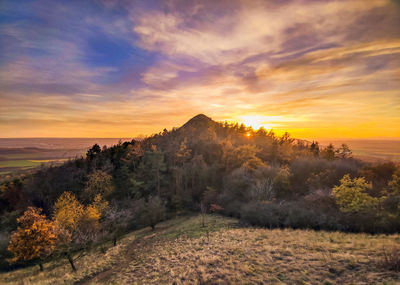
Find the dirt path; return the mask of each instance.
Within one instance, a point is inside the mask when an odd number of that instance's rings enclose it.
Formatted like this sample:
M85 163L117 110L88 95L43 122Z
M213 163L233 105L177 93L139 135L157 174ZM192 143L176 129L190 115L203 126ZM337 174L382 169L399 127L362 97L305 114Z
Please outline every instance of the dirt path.
M130 243L126 245L126 247L122 253L120 259L117 264L101 272L95 274L73 284L84 284L103 283L107 284L111 278L113 276L124 271L128 267L130 263L135 257L136 253L139 251L147 250L147 249L151 250L151 245L160 238L163 234L167 233L171 226L169 225L160 225L158 228L156 227L155 231L148 230L144 236L136 239Z

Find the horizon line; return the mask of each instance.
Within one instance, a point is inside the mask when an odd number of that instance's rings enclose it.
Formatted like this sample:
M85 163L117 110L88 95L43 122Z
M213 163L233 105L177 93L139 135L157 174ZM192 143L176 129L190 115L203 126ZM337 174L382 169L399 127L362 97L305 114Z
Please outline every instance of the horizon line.
M0 137L0 139L131 139L147 137L157 134L158 133L153 133L155 134L148 135L144 135L142 134L137 136L125 137L47 137L49 136L39 137ZM322 138L324 137L318 138L301 138L293 137L294 139L311 140L400 140L400 137L338 137Z

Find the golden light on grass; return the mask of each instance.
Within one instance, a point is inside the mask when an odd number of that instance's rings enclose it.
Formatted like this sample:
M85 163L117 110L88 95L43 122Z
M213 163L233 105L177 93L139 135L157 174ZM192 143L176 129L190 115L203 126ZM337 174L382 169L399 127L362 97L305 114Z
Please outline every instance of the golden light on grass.
M187 283L198 283L199 279L206 283L274 283L294 283L298 280L302 280L306 283L336 283L340 284L355 283L375 284L384 282L394 285L398 280L397 273L377 267L372 256L379 260L383 247L390 248L395 245L400 235L375 235L287 229L267 229L246 227L238 228L237 220L216 215L206 216L206 226L202 228L201 215L189 218L182 217L159 224L160 231L153 232L149 227L127 234L116 247L108 246L104 255L99 251L93 251L77 260L78 267L86 269L72 274L66 259L54 260L44 265L45 271L38 274L38 267L28 267L0 274L0 284L54 284L62 280L66 283L72 283L84 280L98 284L130 284L135 283L158 284Z

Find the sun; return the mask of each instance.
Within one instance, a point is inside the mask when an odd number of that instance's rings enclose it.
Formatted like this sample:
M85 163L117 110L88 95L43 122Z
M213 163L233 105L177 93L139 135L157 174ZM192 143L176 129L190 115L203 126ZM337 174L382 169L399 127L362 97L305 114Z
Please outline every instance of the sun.
M258 129L261 127L266 126L265 122L267 121L265 117L266 116L254 115L248 115L244 116L240 116L239 118L239 121L243 122L246 126L250 126L254 129Z

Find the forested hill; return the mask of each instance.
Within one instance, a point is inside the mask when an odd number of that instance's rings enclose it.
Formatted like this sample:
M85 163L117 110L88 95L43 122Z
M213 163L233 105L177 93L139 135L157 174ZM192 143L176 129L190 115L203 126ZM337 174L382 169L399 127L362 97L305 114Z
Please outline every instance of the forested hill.
M94 240L99 240L148 225L155 227L158 221L186 211L216 211L222 214L238 217L249 223L270 227L284 227L373 232L398 232L400 228L400 181L399 166L394 163L366 164L353 158L346 144L337 149L332 145L322 148L316 143L292 139L289 134L278 136L264 129L254 130L243 125L216 122L204 115L197 115L181 127L163 131L145 139L121 143L111 147L94 146L88 150L86 156L69 161L59 166L44 167L19 179L3 182L0 187L1 243L3 257L10 257L10 252L6 250L10 240L10 233L18 228L17 218L24 214L36 217L41 210L43 218L63 229L68 234L70 242L63 250L83 247ZM80 214L72 219L69 215L75 207Z

